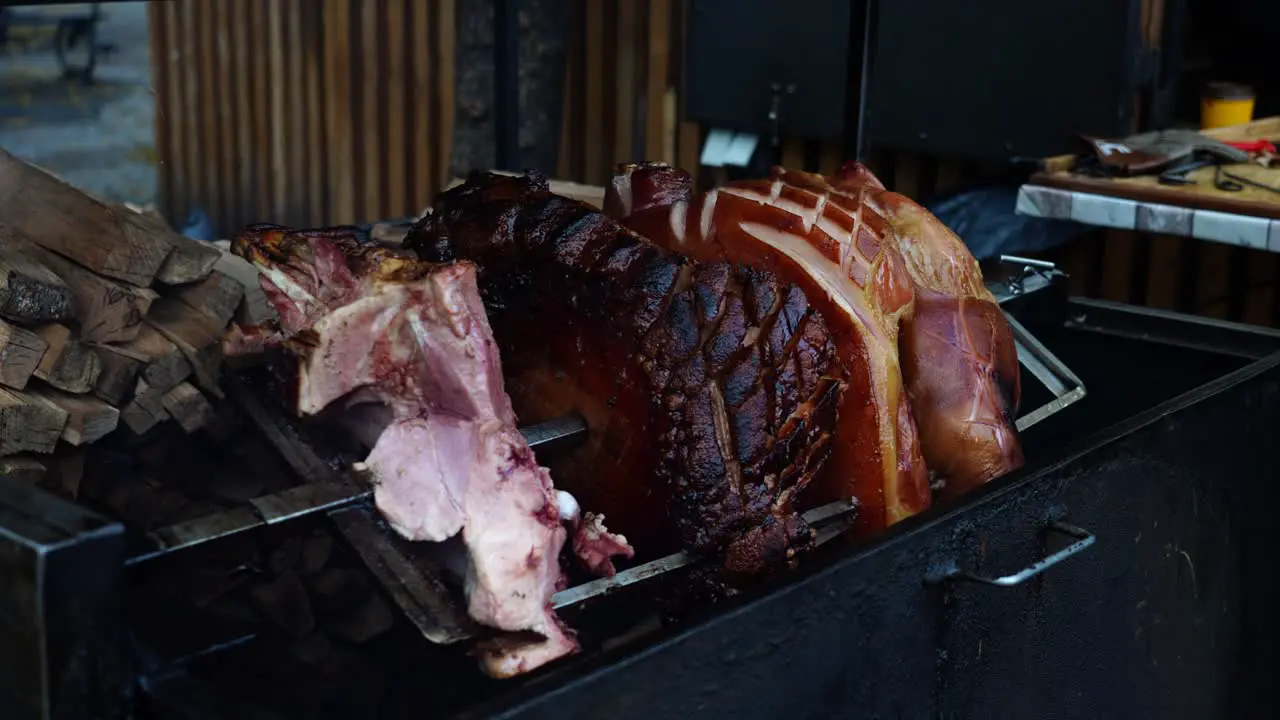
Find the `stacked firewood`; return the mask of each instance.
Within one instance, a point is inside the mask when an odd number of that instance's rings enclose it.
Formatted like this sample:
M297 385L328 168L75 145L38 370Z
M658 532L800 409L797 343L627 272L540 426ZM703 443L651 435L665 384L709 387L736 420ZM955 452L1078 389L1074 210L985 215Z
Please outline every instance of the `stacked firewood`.
M0 150L0 472L41 474L50 455L93 443L117 431L143 436L162 424L173 423L189 434L203 428L215 417L213 402L220 398L221 338L232 319L262 321L261 308L244 303L245 285L256 280L254 269L214 246L178 235L155 211L105 204L43 171Z

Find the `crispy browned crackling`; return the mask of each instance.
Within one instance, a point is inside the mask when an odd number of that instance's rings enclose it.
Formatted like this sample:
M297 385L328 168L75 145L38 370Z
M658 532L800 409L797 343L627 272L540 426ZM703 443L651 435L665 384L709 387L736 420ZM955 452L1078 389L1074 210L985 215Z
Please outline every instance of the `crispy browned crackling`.
M654 556L679 547L722 555L729 578L755 575L786 564L812 542L812 533L796 512L795 499L822 467L830 452L836 406L845 384L830 372L837 367L834 345L803 292L766 271L723 262L691 262L659 249L588 205L551 194L543 178L481 175L437 198L433 213L413 228L405 243L434 261L442 248L481 267L482 290L503 360L508 389L521 422L536 422L576 411L587 420L589 441L550 464L557 484L609 518L611 528L626 535L641 555Z
M860 188L848 193L832 187L821 176L778 169L770 178L738 182L700 194L681 194L683 172L658 163L624 166L610 188L606 205L616 211L630 210L626 223L658 244L694 259L725 259L768 270L802 289L829 329L839 357L837 373L848 386L840 405L831 464L815 484L812 502L856 497L860 504L858 528L867 533L926 509L931 501L927 471L920 453L918 435L898 362L898 324L913 311L913 296L909 277L887 222L865 199ZM645 195L656 191L662 199Z
M978 265L961 241L931 214L902 195L888 192L864 165L850 162L832 179L777 169L767 185L762 180L735 184L695 199L688 175L659 163L624 166L611 184L605 207L625 218L628 225L681 252L704 257L722 255L741 258L761 248L760 233L743 232L742 224L771 212L776 228L791 228L818 248L845 233L843 218L855 218L857 249L870 248L877 240L894 248L887 257L901 285L905 275L914 297L910 308L898 315L901 331L898 351L921 449L930 469L945 479L943 495L950 497L1020 466L1023 461L1012 418L1019 403L1020 381L1016 353L1007 322L983 282ZM917 433L899 408L899 462L913 457L910 446ZM756 200L755 218L725 210L726 196L735 208L743 197ZM856 285L868 274L855 259L860 255L849 251L848 274ZM898 473L898 481L919 489L919 474ZM875 496L863 516L865 528L875 516ZM892 493L886 493L886 520L894 519ZM778 254L765 250L758 259L776 259ZM788 278L804 283L806 278L787 274ZM907 488L906 499L920 497ZM898 516L911 512L909 507L899 509Z

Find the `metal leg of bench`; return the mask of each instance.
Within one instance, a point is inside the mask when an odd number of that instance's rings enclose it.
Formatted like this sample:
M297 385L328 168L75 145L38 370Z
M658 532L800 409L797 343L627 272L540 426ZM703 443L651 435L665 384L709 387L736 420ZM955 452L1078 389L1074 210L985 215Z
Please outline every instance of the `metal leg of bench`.
M14 720L89 717L113 720L131 715L133 674L124 640L122 605L125 540L122 526L21 481L0 476L0 575L6 582L0 589L0 717Z

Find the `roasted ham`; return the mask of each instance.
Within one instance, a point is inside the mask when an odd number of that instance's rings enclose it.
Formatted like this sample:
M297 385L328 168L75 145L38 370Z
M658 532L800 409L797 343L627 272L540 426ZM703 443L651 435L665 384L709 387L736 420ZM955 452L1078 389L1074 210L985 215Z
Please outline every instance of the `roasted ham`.
M839 355L839 373L848 386L840 404L831 467L816 483L814 501L856 498L860 505L858 525L865 530L881 528L926 508L931 500L926 467L920 454L916 427L904 388L898 354L899 324L911 313L914 298L905 264L892 239L889 224L856 194L837 193L821 176L783 171L768 179L735 183L697 195L676 188L691 188L683 172L661 164L628 166L612 185L606 206L652 241L679 254L702 260L725 260L767 269L801 289L823 317Z
M927 466L953 495L1020 466L1022 459L1012 422L1019 391L1016 353L1005 319L983 283L978 266L961 241L924 209L902 196L887 192L867 168L853 162L832 179L778 168L770 178L734 183L696 195L688 174L659 163L623 166L608 189L605 210L654 242L676 253L702 260L725 259L767 269L803 288L833 332L849 387L841 404L832 466L815 484L814 500L853 495L861 502L860 527L869 532L918 512L930 504Z
M557 483L609 519L610 527L625 534L641 554L651 559L681 547L719 558L731 583L789 565L812 541L812 533L797 513L796 498L820 471L831 451L836 409L847 382L826 326L801 289L762 269L720 261L693 261L663 250L588 205L552 194L544 178L479 175L438 197L430 214L414 227L405 243L432 261L455 257L476 263L516 413L530 423L575 412L586 419L589 441L550 463Z
M931 504L930 472L952 496L1020 466L1022 458L1012 419L1020 393L1017 358L1009 327L964 244L921 206L885 189L865 167L853 163L831 178L778 169L769 177L695 193L689 176L664 164L625 165L607 191L605 212L551 192L545 177L479 174L441 195L404 241L416 257L357 243L348 229L290 232L271 226L253 226L236 239L233 249L263 268L263 289L280 315L278 327L234 329L226 344L239 352L282 343L299 359L297 410L307 415L338 406L349 422L374 423L366 466L377 483L376 504L397 532L417 541L460 537L468 550L467 593L472 617L509 633L484 646L485 668L496 676L517 674L575 650L575 639L548 607L552 593L565 582L557 560L564 545L584 568L608 576L618 556L649 560L685 548L718 561L692 592L737 587L795 563L815 541L799 510L833 500L856 500L860 530L867 534L919 512ZM580 415L588 427L587 441L539 466L515 425Z
M1021 466L1023 459L1013 420L1020 402L1020 371L1014 339L999 305L984 283L978 264L959 237L928 211L904 195L886 191L864 166L853 162L832 179L835 186L846 191L869 185L868 201L890 222L915 290L915 308L903 327L901 353L904 373L920 433L922 451L928 468L942 479L940 495L949 499Z
M480 649L486 672L499 677L521 673L576 650L575 638L550 609L551 595L564 584L559 559L566 540L565 521L575 526L574 550L591 569L611 574L613 556L632 554L625 538L607 532L598 516L577 517L577 502L555 490L547 470L539 466L519 430L503 381L502 368L476 285L475 267L467 262L438 266L358 243L347 229L292 232L273 226L253 226L234 238L233 250L261 267L262 287L281 318L278 329L234 332L228 341L234 345L251 337L287 345L297 356L297 411L308 416L340 403L351 419L385 418L359 434L376 438L364 464L375 486L375 504L394 529L410 540L440 542L457 535L466 549L465 587L469 614L482 624L523 635L504 637ZM369 403L383 409L383 413L355 412Z

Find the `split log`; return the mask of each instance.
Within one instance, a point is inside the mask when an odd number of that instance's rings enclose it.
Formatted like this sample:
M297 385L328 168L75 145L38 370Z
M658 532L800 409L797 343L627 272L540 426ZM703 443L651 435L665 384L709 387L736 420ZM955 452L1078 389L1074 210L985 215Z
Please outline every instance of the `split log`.
M47 469L44 463L34 457L21 455L0 458L0 476L10 478L26 484L35 485L39 484L45 476Z
M95 387L101 372L101 365L96 352L91 347L73 338L70 329L63 325L50 323L37 328L36 333L48 346L46 352L34 371L34 375L57 389L79 394L88 393Z
M132 399L121 411L120 418L135 435L143 435L160 423L170 418L163 405L163 398L166 391L158 391L150 386L145 379L140 378L137 382Z
M48 344L37 334L27 329L0 320L0 384L19 390L23 389L41 362L48 348Z
M25 452L48 454L53 452L68 420L68 414L63 410L49 403L21 392L0 389L0 455L8 455Z
M195 282L206 278L213 270L219 258L219 252L208 244L178 234L154 209L138 209L126 204L123 208L133 214L127 222L141 231L151 234L167 243L171 249L167 257L156 273L155 279L164 284L173 285Z
M212 420L214 413L213 407L200 391L189 383L183 382L161 397L161 404L170 417L174 419L188 435L204 427Z
M6 318L29 322L65 321L74 317L72 290L56 273L20 252L11 240L0 236L0 314Z
M127 349L118 346L104 345L95 345L94 348L98 353L101 369L98 381L93 390L93 394L111 404L118 406L127 398L135 386L140 372L147 361L129 353Z
M231 322L245 295L244 285L238 280L225 273L215 270L204 280L175 288L168 295L177 299L190 307L212 319L219 328L224 328Z
M75 188L41 169L0 149L0 218L18 237L60 254L100 274L141 287L148 287L172 251L172 243L152 223L137 222L138 214L123 208L112 207Z
M22 251L56 273L69 285L73 299L75 315L79 322L79 339L88 342L126 342L136 337L143 318L158 294L148 288L137 288L105 278L65 258L39 247L31 246Z
M162 395L190 376L192 372L191 364L177 346L149 324L145 324L134 340L116 347L121 352L142 362L140 380L145 380L146 384Z
M253 326L276 320L278 316L261 287L260 273L257 267L245 259L235 255L229 251L220 249L220 258L215 270L226 274L239 282L244 288L245 296L234 318L237 323L243 326Z
M50 403L66 412L68 417L60 438L72 446L79 446L97 441L117 428L120 413L117 408L96 397L63 393L52 389L31 389L28 394Z
M146 319L148 324L155 329L166 339L175 345L192 367L197 384L202 388L218 397L222 395L219 382L222 359L222 337L226 328L207 316L193 310L177 299L163 298L154 303Z

